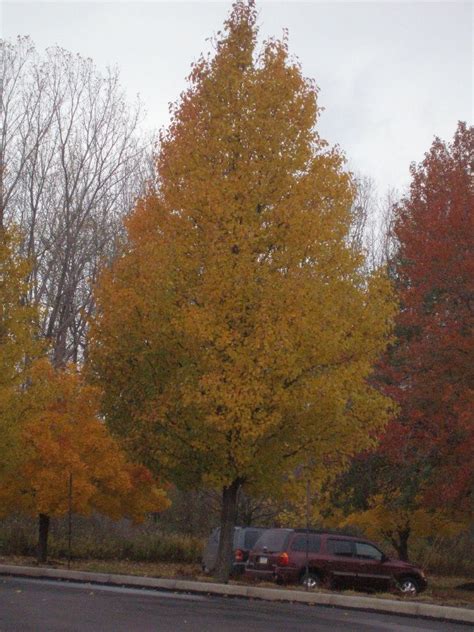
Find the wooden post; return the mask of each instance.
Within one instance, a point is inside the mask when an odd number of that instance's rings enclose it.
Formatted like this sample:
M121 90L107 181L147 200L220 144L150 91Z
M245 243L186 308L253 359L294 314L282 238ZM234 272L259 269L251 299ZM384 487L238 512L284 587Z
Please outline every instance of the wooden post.
M306 581L305 588L307 592L309 589L309 539L310 517L310 485L309 472L308 475L307 481L306 500Z
M69 475L69 483L68 506L68 557L67 568L70 569L71 557L71 552L72 530L72 484L73 478L71 472Z

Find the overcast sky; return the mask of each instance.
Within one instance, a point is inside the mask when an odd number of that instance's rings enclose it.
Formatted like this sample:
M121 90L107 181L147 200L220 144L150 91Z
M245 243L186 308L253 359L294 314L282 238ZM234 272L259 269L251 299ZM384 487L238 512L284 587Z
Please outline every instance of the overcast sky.
M452 137L458 120L473 121L473 4L469 2L298 2L291 0L276 2L268 1L258 2L261 36L280 35L285 27L289 29L291 52L300 58L305 76L314 78L320 89L320 104L326 108L320 120L320 133L333 144L338 143L346 153L351 168L375 179L382 194L388 187L402 188L408 184L408 169L411 161L420 161L435 135L448 139ZM150 128L159 128L168 122L168 102L175 100L184 87L191 63L210 45L206 40L220 29L230 7L231 2L117 2L28 2L0 0L0 34L9 40L19 34L31 36L39 49L56 44L93 59L99 67L114 65L120 69L123 84L130 95L140 94L147 111L147 123Z

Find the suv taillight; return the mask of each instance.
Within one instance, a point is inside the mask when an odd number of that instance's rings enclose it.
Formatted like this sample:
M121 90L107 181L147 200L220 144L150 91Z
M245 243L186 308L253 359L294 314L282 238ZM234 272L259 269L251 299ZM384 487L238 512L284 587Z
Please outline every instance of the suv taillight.
M284 552L280 554L278 558L278 565L281 566L287 566L289 562L289 557L287 553L285 552Z
M239 549L238 548L235 552L234 557L235 562L242 562L244 557L243 552Z

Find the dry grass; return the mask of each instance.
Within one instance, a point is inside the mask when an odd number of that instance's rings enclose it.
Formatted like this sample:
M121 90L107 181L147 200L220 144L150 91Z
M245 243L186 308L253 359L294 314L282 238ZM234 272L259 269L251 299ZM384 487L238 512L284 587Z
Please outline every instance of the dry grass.
M132 560L136 562L163 562L191 564L197 564L200 560L204 542L202 538L176 533L160 531L151 519L140 525L135 525L125 519L115 522L98 515L87 518L75 515L73 529L73 555L74 559L93 560ZM37 524L20 516L12 516L0 522L0 555L11 556L34 556L37 544ZM63 519L54 519L51 524L48 545L49 554L52 559L63 559L67 557L68 547L67 522Z
M79 570L92 572L111 573L148 577L186 579L200 581L213 581L212 577L203 575L199 565L187 563L149 562L135 562L124 560L72 560L71 565L71 570ZM462 577L429 576L429 588L413 600L425 603L433 603L441 605L474 608L474 578ZM37 565L35 558L16 556L0 556L0 563L27 566ZM52 559L47 566L51 568L67 569L67 561ZM374 595L379 598L400 599L408 599L389 593ZM279 589L275 584L265 582L257 585ZM231 583L244 584L245 580L231 580ZM344 594L360 594L353 591L345 591ZM286 586L297 590L297 586ZM460 587L470 585L471 589Z
M474 578L461 577L429 576L428 578L429 584L427 590L418 597L417 600L447 605L469 607L474 608ZM470 588L461 588L461 586L470 586Z
M91 572L110 573L148 577L165 578L197 579L201 580L206 579L209 581L209 577L203 576L199 564L162 562L139 562L124 560L91 560L72 560L70 566L70 570L78 570ZM22 556L0 556L0 563L27 566L37 566L38 564L35 558ZM67 569L67 561L63 559L59 560L52 559L45 565L49 568Z

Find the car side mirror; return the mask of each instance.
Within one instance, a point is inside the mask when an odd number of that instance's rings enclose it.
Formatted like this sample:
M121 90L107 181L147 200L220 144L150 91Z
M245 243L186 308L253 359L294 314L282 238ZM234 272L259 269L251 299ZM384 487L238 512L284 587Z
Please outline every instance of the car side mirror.
M384 563L388 561L390 559L386 554L382 553L382 555L381 562Z

